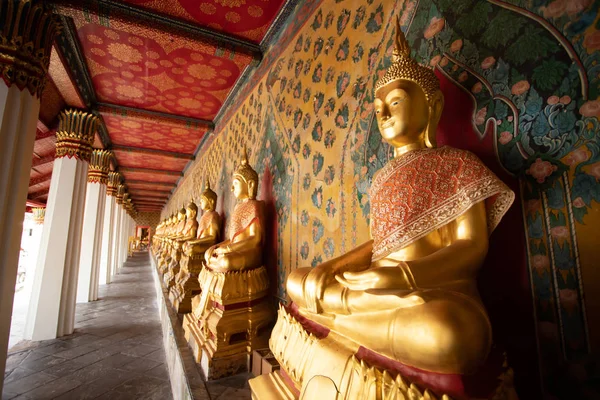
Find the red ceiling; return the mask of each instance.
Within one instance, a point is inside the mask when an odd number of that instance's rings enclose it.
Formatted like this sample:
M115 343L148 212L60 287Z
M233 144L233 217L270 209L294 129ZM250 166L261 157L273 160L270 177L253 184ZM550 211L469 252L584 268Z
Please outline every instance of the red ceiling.
M189 127L185 122L163 118L153 118L141 115L125 115L111 113L104 110L101 114L106 124L111 140L114 145L118 145L193 154L199 142L206 132L207 128L202 126L194 128Z
M151 28L124 21L112 24L110 28L94 23L90 23L81 14L76 14L75 19L79 36L98 98L103 102L203 119L213 119L244 68L252 61L251 56L239 53L232 54L218 49L216 45L208 42L165 33L159 34Z
M278 12L284 2L283 0L173 0L169 1L161 0L123 0L128 3L181 19L247 39L257 43L261 41Z
M133 171L135 172L127 171L122 171L126 181L129 180L143 180L151 182L153 181L158 182L162 182L175 184L179 178L179 175L159 174L152 172L147 172Z
M118 163L120 167L141 168L180 172L187 164L189 160L154 154L149 154L131 151L113 150Z

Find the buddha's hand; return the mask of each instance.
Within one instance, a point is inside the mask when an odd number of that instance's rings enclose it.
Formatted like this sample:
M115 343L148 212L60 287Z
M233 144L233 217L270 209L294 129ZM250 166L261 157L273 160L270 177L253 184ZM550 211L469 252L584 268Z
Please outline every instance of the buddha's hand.
M213 245L206 250L205 255L205 261L208 263L213 254L214 250L219 246L217 245Z
M306 304L310 311L317 313L322 313L322 308L319 301L323 299L324 293L327 287L334 283L337 275L349 270L358 271L368 268L368 265L355 265L351 263L345 262L339 259L335 259L323 263L312 269L305 279L304 286Z
M339 283L351 290L360 291L365 291L371 289L397 289L402 290L413 289L404 272L409 266L403 262L397 267L376 267L370 268L364 271L356 272L345 272L340 275L336 275L335 278Z

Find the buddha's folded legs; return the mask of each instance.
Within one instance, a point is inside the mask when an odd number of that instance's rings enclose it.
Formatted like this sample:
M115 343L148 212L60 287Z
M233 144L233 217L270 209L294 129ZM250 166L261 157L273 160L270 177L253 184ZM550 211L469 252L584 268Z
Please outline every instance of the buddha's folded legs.
M409 296L385 295L381 296L364 294L355 298L360 301L361 310L364 306L366 297L372 297L370 303L374 304L379 296L378 307L363 311L353 310L353 297L357 292L346 291L345 302L353 314L337 315L333 318L323 318L320 322L368 349L408 365L429 371L460 374L471 373L486 361L492 342L491 326L482 304L460 293L437 290L416 292ZM397 307L391 307L395 298L397 302ZM389 307L386 311L383 306Z

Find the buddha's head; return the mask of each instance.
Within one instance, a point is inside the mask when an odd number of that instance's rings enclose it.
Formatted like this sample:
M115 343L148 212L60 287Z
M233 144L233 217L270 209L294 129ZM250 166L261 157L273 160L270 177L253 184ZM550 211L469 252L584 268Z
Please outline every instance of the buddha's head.
M429 147L436 147L435 134L444 104L444 99L440 88L439 81L432 70L419 64L410 57L410 47L400 27L398 18L396 25L395 47L393 55L393 63L388 69L385 74L375 85L375 96L374 105L378 124L382 137L391 145L396 148L413 143L422 143Z
M192 201L194 200L190 200L190 201L186 207L186 218L188 221L192 219L196 218L198 210L198 209L197 205Z
M210 187L210 182L206 178L205 189L201 195L200 202L201 209L205 211L214 211L216 207L217 195Z
M177 221L181 221L185 219L186 215L186 209L182 206L179 210L177 216Z
M244 148L242 162L233 175L232 191L238 200L255 199L257 194L258 184L258 173L250 166L248 162L246 150Z

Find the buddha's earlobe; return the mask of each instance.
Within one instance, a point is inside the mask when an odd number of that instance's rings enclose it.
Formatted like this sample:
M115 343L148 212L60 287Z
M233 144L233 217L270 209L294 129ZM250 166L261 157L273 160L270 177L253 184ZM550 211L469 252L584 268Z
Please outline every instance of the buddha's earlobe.
M444 105L444 99L443 95L441 91L437 91L432 97L429 108L429 122L426 129L425 134L425 143L427 147L432 148L437 147L437 143L436 134L438 125L440 120Z

